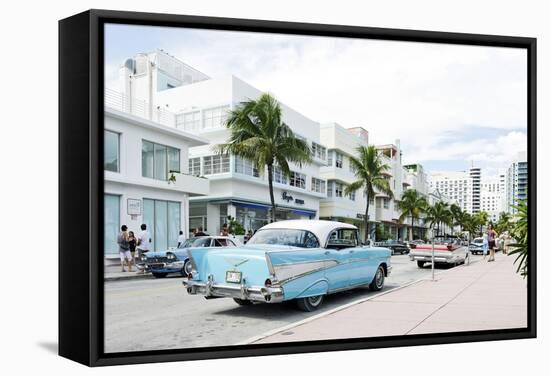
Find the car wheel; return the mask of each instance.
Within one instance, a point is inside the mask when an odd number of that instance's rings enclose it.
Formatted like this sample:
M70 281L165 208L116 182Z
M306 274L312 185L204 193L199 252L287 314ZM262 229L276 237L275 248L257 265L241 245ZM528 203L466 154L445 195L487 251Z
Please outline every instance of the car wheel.
M154 272L152 273L155 278L163 278L167 276L167 273L156 273Z
M304 298L300 298L296 300L297 307L301 310L306 312L310 312L314 311L319 308L322 304L324 297L323 295L320 295L316 296L308 297Z
M237 298L233 298L233 299L238 305L243 306L248 306L253 304L253 302L249 300L241 299Z
M425 262L423 261L417 261L417 265L419 268L423 268L425 264Z
M184 265L182 269L182 273L184 276L188 276L191 273L192 269L192 265L189 259L184 262Z
M377 270L375 275L372 281L369 285L369 289L373 291L378 291L382 289L384 285L385 277L385 275L384 268L380 265Z

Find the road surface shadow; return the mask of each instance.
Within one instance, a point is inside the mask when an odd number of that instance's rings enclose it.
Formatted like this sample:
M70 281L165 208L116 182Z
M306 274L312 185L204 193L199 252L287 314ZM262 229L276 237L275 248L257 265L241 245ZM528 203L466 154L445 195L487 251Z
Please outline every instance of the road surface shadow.
M318 310L311 312L306 312L299 310L296 306L295 301L287 301L280 303L269 304L265 303L257 303L247 306L240 306L235 303L235 308L220 310L211 314L215 315L248 318L259 318L264 317L271 318L275 317L284 320L300 316L304 318L324 312L345 304L380 293L368 289L368 287L360 287L358 288L337 293L326 296L322 306ZM386 292L397 287L397 285L387 285L382 292Z

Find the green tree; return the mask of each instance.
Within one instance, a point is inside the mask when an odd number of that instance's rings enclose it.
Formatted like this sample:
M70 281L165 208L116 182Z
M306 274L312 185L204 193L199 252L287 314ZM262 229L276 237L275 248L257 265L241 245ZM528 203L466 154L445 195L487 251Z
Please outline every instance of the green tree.
M463 212L460 206L454 203L452 204L451 204L449 208L450 214L450 219L451 235L454 235L454 226L459 226L460 224L460 219L462 218Z
M365 229L364 240L367 241L369 232L368 211L369 211L370 199L374 197L377 192L385 194L393 199L393 193L390 187L386 172L391 168L384 162L374 145L368 146L360 146L356 149L358 157L350 157L350 163L355 175L358 180L352 183L345 188L345 194L348 195L357 190L361 189L365 192L366 208L364 218L364 225Z
M424 219L425 223L430 223L430 228L432 228L432 238L436 236L436 235L440 235L440 231L443 225L451 223L451 215L449 207L447 203L441 201L437 201L434 205L428 207L426 211L426 215ZM437 226L437 232L434 233L433 229Z
M479 213L474 214L474 219L476 224L479 231L478 233L481 235L483 234L483 226L487 225L488 221L488 213L484 211L477 212Z
M514 207L517 211L516 217L510 233L515 242L510 245L513 249L508 255L518 255L513 263L517 264L517 270L524 278L528 276L528 256L529 258L528 249L528 210L527 201L522 200L518 200L518 204Z
M295 163L299 165L311 163L311 150L306 141L296 137L290 127L283 122L281 108L277 100L265 92L259 99L242 102L233 110L229 114L226 125L231 131L228 143L218 145L217 152L221 154L231 154L252 161L258 170L263 170L267 165L267 173L271 206L271 217L274 222L276 208L273 187L273 180L274 170L277 166L285 176L290 177L290 170L289 163Z
M499 215L499 219L495 225L495 231L500 234L501 233L505 231L509 230L511 223L510 224L511 216L509 213L505 212L501 212Z
M420 215L425 211L427 204L427 200L414 189L410 189L403 192L400 200L396 204L398 209L401 213L399 220L402 223L407 217L411 217L411 225L409 233L409 240L412 241L414 237L414 221L419 219Z

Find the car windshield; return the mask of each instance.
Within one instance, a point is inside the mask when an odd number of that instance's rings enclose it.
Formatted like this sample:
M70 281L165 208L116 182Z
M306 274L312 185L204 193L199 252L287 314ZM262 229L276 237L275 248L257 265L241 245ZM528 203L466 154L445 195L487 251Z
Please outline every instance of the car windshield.
M484 243L483 242L483 239L481 238L475 238L473 241L473 243L480 244Z
M179 248L200 247L206 247L210 246L210 243L211 239L207 237L200 237L196 238L192 238L187 240L183 243L181 244Z
M317 238L310 232L306 230L286 229L266 229L260 230L247 242L247 245L256 244L284 245L289 246L307 248L317 248L320 246Z

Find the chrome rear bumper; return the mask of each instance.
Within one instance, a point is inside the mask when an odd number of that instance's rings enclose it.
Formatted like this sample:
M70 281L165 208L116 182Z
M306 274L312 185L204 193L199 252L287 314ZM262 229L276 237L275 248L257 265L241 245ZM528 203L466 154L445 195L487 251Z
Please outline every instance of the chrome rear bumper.
M283 289L279 287L249 286L242 284L228 285L230 284L215 284L210 277L207 282L188 280L182 282L188 293L193 295L197 294L201 294L208 298L215 297L228 297L259 302L270 303L278 303L283 301Z

